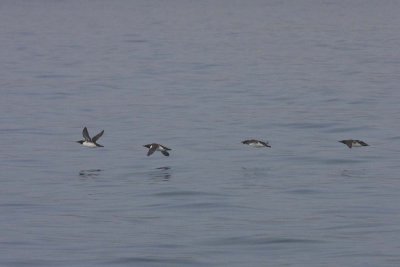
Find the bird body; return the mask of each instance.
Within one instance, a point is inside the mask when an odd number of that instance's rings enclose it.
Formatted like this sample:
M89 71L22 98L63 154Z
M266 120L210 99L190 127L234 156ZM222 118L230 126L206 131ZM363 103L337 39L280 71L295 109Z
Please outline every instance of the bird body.
M369 146L368 144L360 140L359 140L347 139L349 140L344 140L338 141L346 145L351 149L352 147L356 147Z
M269 142L264 142L259 140L253 139L249 139L251 140L246 140L242 141L242 143L250 146L259 148L262 147L272 147L267 143Z

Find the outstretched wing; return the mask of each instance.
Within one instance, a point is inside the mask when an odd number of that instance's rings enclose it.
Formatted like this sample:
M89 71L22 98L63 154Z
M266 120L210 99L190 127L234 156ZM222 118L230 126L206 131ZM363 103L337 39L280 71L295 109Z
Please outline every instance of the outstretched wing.
M260 143L266 147L271 147L268 143L268 142L259 141Z
M151 145L147 154L147 156L149 156L155 152L157 148L157 146L155 145Z
M92 142L92 141L89 135L88 131L86 127L85 126L82 133L85 140L85 141Z
M360 140L356 140L363 146L370 146L368 144Z
M165 156L169 156L169 153L167 151L163 150L160 152Z
M161 146L162 148L166 150L171 150L171 149L162 145Z
M351 150L353 143L353 141L351 140L344 140L344 144L346 144Z
M103 129L101 132L96 135L92 138L92 141L95 142L103 135L104 131Z

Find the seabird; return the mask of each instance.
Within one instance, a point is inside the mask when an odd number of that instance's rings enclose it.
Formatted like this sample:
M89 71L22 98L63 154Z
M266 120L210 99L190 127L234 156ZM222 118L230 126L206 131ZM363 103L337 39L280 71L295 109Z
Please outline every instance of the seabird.
M148 156L149 156L155 152L156 150L161 152L164 156L169 156L169 152L168 154L167 150L171 150L171 149L160 144L155 143L151 143L153 144L148 144L143 146L149 149L147 155Z
M349 140L344 140L338 141L346 145L351 149L352 147L356 147L369 146L368 144L360 140L359 140L347 139Z
M272 147L267 143L269 142L264 142L259 140L251 139L250 140L246 140L242 141L242 143L250 146L259 148L260 147Z
M99 133L92 138L90 136L86 127L84 127L82 134L84 138L84 140L77 141L77 143L79 143L83 145L84 146L92 148L99 147L105 147L97 143L97 140L103 135L104 131L104 130Z

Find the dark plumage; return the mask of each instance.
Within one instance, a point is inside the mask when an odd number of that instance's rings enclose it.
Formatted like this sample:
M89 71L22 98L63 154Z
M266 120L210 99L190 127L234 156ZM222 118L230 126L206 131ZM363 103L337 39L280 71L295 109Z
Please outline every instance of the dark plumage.
M86 127L83 128L82 134L84 138L84 140L80 140L76 142L79 143L83 145L83 146L90 147L105 147L97 143L97 140L103 135L104 131L105 130L103 130L92 138L90 136Z
M242 143L253 147L272 147L267 143L269 142L264 142L259 140L253 139L249 139L251 140L246 140L242 141Z
M171 149L160 144L155 143L151 143L153 144L148 144L143 146L149 149L147 155L148 156L149 156L155 152L157 150L161 152L164 156L169 156L169 152L168 154L167 150L171 150Z
M359 140L347 139L349 140L344 140L338 141L346 145L351 149L352 147L356 147L369 146L368 144L360 140Z

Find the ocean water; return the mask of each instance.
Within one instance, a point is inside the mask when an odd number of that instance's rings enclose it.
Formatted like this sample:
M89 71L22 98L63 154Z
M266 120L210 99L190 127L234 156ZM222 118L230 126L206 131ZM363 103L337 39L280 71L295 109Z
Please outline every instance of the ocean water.
M0 266L354 266L400 266L400 179L399 175L400 129L399 103L400 99L400 2L387 0L318 1L310 0L288 1L183 0L91 1L0 1ZM89 149L76 144L85 125L92 136L104 129L105 133L99 141L105 148ZM158 152L148 158L143 144L158 142L173 149L169 158ZM371 146L350 150L337 141L348 138L365 140ZM242 140L251 138L269 141L272 147L256 149L241 144Z

